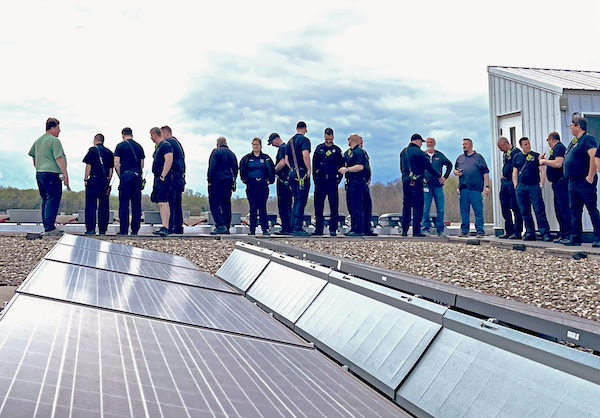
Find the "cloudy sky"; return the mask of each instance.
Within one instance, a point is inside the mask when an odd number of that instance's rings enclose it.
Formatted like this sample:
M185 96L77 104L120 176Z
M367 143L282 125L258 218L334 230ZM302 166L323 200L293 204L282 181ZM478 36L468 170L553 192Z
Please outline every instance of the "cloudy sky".
M251 150L250 142L253 136L266 137L275 130L285 139L294 134L296 121L306 120L313 147L322 142L324 128L331 126L335 131L337 144L345 150L347 136L354 132L361 134L371 157L374 180L386 183L399 177L398 155L414 132L437 138L438 146L453 161L461 151L461 138L470 137L489 162L492 150L489 131L487 65L569 69L600 70L600 60L595 47L600 34L600 1L584 0L574 3L553 0L486 2L472 0L404 2L369 0L341 0L290 2L264 0L207 2L139 0L84 2L72 0L23 0L5 5L0 33L0 55L3 61L0 85L0 186L35 188L35 172L27 153L32 143L43 134L47 116L61 120L61 139L67 155L73 190L82 190L84 165L81 161L97 132L105 133L107 146L114 150L124 126L132 127L135 139L144 146L149 167L153 148L148 132L151 127L169 124L187 153L189 189L206 194L206 162L218 136L224 135L239 159ZM265 143L265 151L274 156L276 151Z

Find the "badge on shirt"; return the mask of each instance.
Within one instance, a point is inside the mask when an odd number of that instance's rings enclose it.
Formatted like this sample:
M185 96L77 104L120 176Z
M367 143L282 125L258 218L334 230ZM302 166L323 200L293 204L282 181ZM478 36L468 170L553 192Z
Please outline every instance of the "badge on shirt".
M553 153L553 149L550 149L549 152L549 157L552 157Z
M576 145L578 141L578 138L574 137L571 142L573 145Z
M532 154L528 154L526 158L527 161L532 161L534 158Z
M325 153L326 157L330 157L328 156L332 155L333 152L330 150L329 150Z
M260 159L260 163L264 164L265 162L265 160L264 159Z

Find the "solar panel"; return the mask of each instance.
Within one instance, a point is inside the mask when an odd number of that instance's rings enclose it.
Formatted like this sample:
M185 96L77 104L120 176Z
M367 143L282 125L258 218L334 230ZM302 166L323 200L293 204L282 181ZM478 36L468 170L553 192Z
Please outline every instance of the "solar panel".
M47 260L43 260L31 274L19 290L19 292L146 316L214 329L294 344L307 345L304 341L282 325L273 321L269 316L241 295L139 277Z
M276 313L294 324L327 283L326 278L331 269L311 265L303 261L281 256L270 263L248 290L247 295L266 307L270 311ZM315 275L309 274L308 269Z
M50 250L45 259L57 261L84 266L92 266L100 269L140 276L173 282L182 283L201 287L214 286L215 280L214 276L199 270L182 267L168 263L155 261L98 251L81 247L73 247L68 245L58 244ZM222 287L223 291L230 288L223 283Z
M272 251L244 244L237 243L234 250L216 273L216 276L222 279L244 292L246 292L269 262Z
M67 245L86 249L136 258L183 267L195 270L199 270L199 268L187 259L183 257L145 249L138 248L126 245L103 240L66 234L59 239L58 244Z
M18 294L0 320L0 416L163 416L167 417L186 416L317 416L338 417L409 416L395 405L312 349L270 342L109 311Z
M529 358L521 354L530 351L537 351L536 355L541 358L544 351L549 351L554 359L565 362L571 357L577 357L580 363L596 369L595 378L599 379L600 361L597 357L511 330L501 327L489 329L481 325L481 320L449 311L446 315L449 321L456 322L458 331L444 327L415 368L397 391L397 402L417 415L474 417L489 416L527 416L582 417L597 416L600 409L599 385ZM482 342L486 334L492 335L497 334L496 339L504 338L503 347Z
M401 382L408 374L441 328L442 316L446 309L430 303L407 297L401 293L353 278L347 278L347 282L353 284L352 290L330 283L323 290L295 324L295 330L337 360L349 366L352 370L392 398ZM437 315L438 323L405 311L414 303L432 311L432 316ZM400 308L357 292L366 288L380 299L393 298ZM406 302L398 302L402 297L406 297Z

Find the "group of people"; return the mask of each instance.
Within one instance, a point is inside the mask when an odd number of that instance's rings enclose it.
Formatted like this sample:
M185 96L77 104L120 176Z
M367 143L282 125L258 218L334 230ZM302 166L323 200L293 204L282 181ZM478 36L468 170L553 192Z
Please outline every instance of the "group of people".
M553 241L568 246L579 246L582 242L582 222L583 206L587 209L592 221L594 238L593 247L600 247L600 214L597 207L597 171L600 171L600 149L595 138L587 133L587 120L579 114L574 114L570 128L573 139L566 145L562 143L559 133L553 131L548 135L547 140L550 150L547 155L532 151L530 140L526 136L519 140L520 149L513 147L505 137L498 138L498 147L503 153L503 163L500 196L503 217L505 221L505 233L499 238L520 239L531 241L536 239L532 210L535 216L539 232L544 241ZM547 179L552 184L554 207L559 226L559 232L556 240L551 236L541 189Z
M109 196L114 172L119 178L119 212L120 228L117 235L137 235L141 224L142 207L141 202L145 181L142 172L144 166L145 154L142 146L133 139L133 130L127 127L122 129L122 139L113 152L104 146L104 135L99 133L94 136L93 143L84 157L85 213L86 235L95 235L97 223L99 235L106 234L109 221ZM162 226L154 233L161 236L183 233L182 193L185 187L185 153L181 144L173 135L169 125L161 128L155 127L150 130L150 137L156 146L153 155L152 172L154 177L151 200L158 204ZM54 118L49 118L46 122L46 133L35 141L29 152L36 170L36 179L42 202L42 218L45 235L61 235L63 231L57 229L55 225L62 194L62 183L69 189L69 179L66 158L62 145L58 137L60 133L60 122ZM129 220L131 207L131 225Z
M356 134L348 136L348 148L344 153L334 142L334 130L328 127L324 132L324 141L312 151L306 123L301 121L296 124L296 134L285 143L277 132L269 135L268 144L278 148L275 161L262 151L262 139L252 138L252 151L243 157L238 165L237 156L228 148L226 138L219 137L209 159L207 178L210 209L216 225L212 234L229 234L231 223L231 199L239 175L245 186L250 209L250 234L254 235L259 224L264 235L270 235L266 207L270 184L276 183L281 235L310 236L302 226L312 178L314 183L315 229L312 235L322 236L327 226L330 236L336 236L339 225L339 186L344 177L347 203L351 218L351 228L347 236L373 236L371 220L372 204L369 189L371 171L368 154L363 148L363 138ZM575 113L570 128L574 137L566 147L557 132L551 132L547 139L550 149L547 156L533 151L528 137L520 138L518 149L504 137L498 138L497 145L503 156L499 195L505 226L502 238L536 241L534 214L542 241L552 241L541 190L547 178L552 184L555 208L560 230L555 242L570 246L582 245L582 214L584 205L590 214L594 231L594 247L600 247L600 214L597 207L597 173L600 169L600 151L595 138L587 133L587 119ZM475 216L476 237L484 237L483 199L490 194L489 170L484 158L474 150L472 139L465 138L462 143L463 151L454 164L436 148L436 140L430 137L424 141L420 134L414 134L400 156L403 189L402 236L407 236L411 223L413 236L444 235L444 185L452 170L459 179L458 191L461 217L460 237L469 235L471 207ZM97 221L99 234L106 234L109 218L109 197L114 172L119 178L119 235L138 234L141 222L141 194L146 182L142 175L145 157L143 147L133 139L132 128L122 129L122 140L113 152L104 146L104 135L98 133L84 158L85 212L86 235L94 235ZM185 152L169 126L151 128L150 137L155 145L152 164L153 182L151 200L158 204L162 225L155 233L162 236L183 233L182 193L185 187ZM36 179L42 201L42 218L46 235L60 235L55 225L62 192L62 182L68 189L69 180L66 157L59 139L60 121L50 117L46 122L46 133L36 140L29 152L36 169ZM433 201L436 206L436 221L432 231L430 212ZM327 223L324 214L325 199L329 202L330 214ZM426 142L426 152L420 149Z
M324 132L324 142L317 146L311 159L311 141L306 135L308 126L302 120L296 124L296 133L286 144L276 132L269 135L268 144L278 148L275 161L262 151L262 141L259 137L252 140L252 151L242 158L238 167L236 155L228 148L225 137L218 137L216 147L210 155L207 179L210 209L216 225L212 234L229 234L231 219L231 196L235 188L238 173L245 186L250 209L249 223L251 235L255 235L259 223L264 236L270 234L266 207L269 194L269 185L276 182L276 187L281 228L276 234L298 236L323 235L327 225L330 236L336 236L339 225L339 183L346 177L347 202L351 217L351 229L346 235L353 236L375 235L370 224L372 205L368 187L371 176L368 154L362 148L364 139L353 133L348 139L349 149L344 153L334 142L334 130L327 127ZM315 230L311 235L303 229L304 213L311 185L311 176L314 182ZM329 202L330 215L326 226L324 211L326 198Z

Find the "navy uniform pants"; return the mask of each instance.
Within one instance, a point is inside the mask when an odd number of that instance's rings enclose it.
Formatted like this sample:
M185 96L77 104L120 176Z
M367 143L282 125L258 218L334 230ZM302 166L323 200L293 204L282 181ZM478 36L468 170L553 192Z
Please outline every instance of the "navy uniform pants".
M216 227L224 227L228 229L231 225L231 220L232 216L231 211L231 201L233 182L230 178L223 180L215 180L211 182L208 188L210 210L216 225Z
M109 184L107 180L99 177L91 177L87 182L85 189L85 217L86 231L95 231L96 223L96 218L97 220L99 233L104 234L107 230L109 218L109 195L107 195L107 189Z
M593 224L594 236L596 241L600 240L600 214L597 208L597 194L596 190L597 178L595 175L593 184L588 183L585 178L573 179L569 179L569 195L571 218L571 236L573 240L581 242L582 236L582 219L583 207L585 206L589 213Z
M329 178L323 178L315 179L314 203L315 211L315 233L322 233L324 229L324 214L325 198L328 198L330 210L329 228L330 232L337 231L338 212L339 201L337 177L334 175Z
M132 171L125 171L121 173L119 189L119 211L120 233L124 235L128 235L129 225L129 206L131 203L131 233L135 235L139 231L141 223L142 208L141 201L141 187L142 179L139 173Z
M250 233L255 233L258 218L260 220L260 224L263 232L268 231L268 220L266 206L269 193L269 189L268 185L264 180L258 181L249 180L246 190L246 194L248 199L250 210Z
M422 177L414 181L403 181L403 201L402 224L402 232L407 233L412 217L413 235L419 235L421 232L421 221L423 216L424 200L423 182Z
M517 199L525 227L526 235L535 236L535 227L532 214L532 207L535 214L539 232L543 236L549 235L549 227L546 215L545 208L539 184L533 185L527 185L519 183L516 189L516 193Z
M350 179L347 184L346 191L346 198L347 204L351 217L351 231L352 231L358 234L365 234L365 203L369 193L367 184L365 180L361 178L356 179Z
M501 180L501 187L499 195L501 206L501 210L505 223L505 228L504 232L509 235L517 234L517 236L521 236L523 228L523 218L517 201L515 188L512 181L507 181Z
M181 234L183 233L183 222L182 199L182 195L185 188L185 180L183 176L174 176L172 187L170 191L169 200L170 213L169 228L170 233Z
M560 231L559 235L561 239L566 239L570 238L571 228L571 220L569 202L569 182L567 178L562 178L552 184L552 187L554 195L554 205L555 211L559 225Z
M281 221L282 232L288 232L288 233L292 231L291 220L292 198L292 192L289 183L285 182L278 179L276 183L277 194L278 198L278 206L279 214Z

